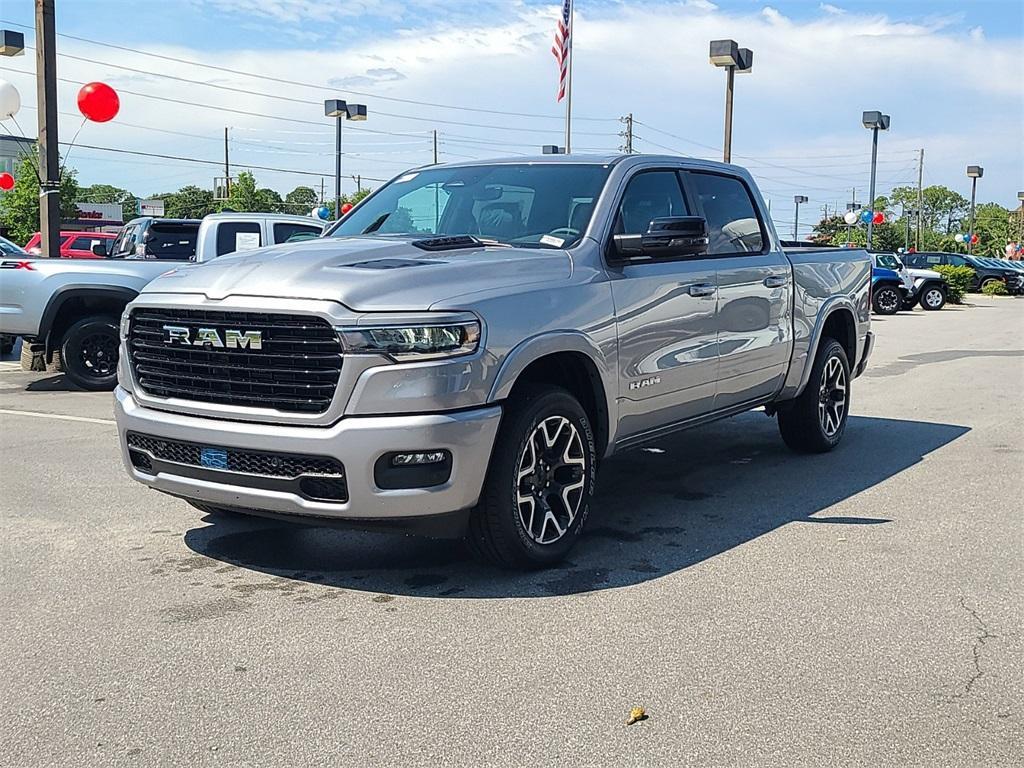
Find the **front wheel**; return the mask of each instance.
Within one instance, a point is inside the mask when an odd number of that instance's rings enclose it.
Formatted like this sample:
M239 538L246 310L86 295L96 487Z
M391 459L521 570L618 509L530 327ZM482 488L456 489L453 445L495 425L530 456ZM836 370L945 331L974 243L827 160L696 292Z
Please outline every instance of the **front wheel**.
M877 288L873 294L873 309L877 314L886 315L893 315L897 313L902 305L903 299L899 291L896 287L887 285Z
M71 382L84 389L96 391L113 390L117 382L118 347L119 343L117 318L97 315L82 319L73 324L65 334L61 347L61 358L65 374Z
M920 305L924 310L931 311L936 311L942 309L946 302L946 293L940 286L926 286L923 290L920 299Z
M778 415L779 429L784 441L792 450L803 453L821 453L831 451L841 440L847 424L850 401L850 368L846 353L842 345L834 339L826 339L814 362L809 382L799 397L779 408Z
M578 540L588 513L596 476L596 447L593 430L586 412L575 398L563 389L551 387L530 387L510 400L500 428L480 500L470 519L466 540L477 555L490 563L507 568L528 569L549 566L561 560Z

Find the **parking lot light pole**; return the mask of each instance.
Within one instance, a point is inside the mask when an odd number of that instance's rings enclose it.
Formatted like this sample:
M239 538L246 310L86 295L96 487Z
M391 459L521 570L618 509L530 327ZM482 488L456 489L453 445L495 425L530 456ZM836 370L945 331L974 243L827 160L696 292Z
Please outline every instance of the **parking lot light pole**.
M969 238L967 242L967 253L972 254L975 218L976 188L978 178L982 177L984 172L984 168L980 166L967 166L967 175L972 181L969 227Z
M793 232L793 238L795 241L799 239L798 233L799 219L799 208L801 203L808 203L808 197L801 195L795 195L794 198L795 208Z
M342 126L343 120L362 121L366 120L367 114L367 109L365 105L355 104L348 104L345 100L332 99L324 101L325 116L336 118L336 153L335 184L335 219L340 218L341 203L342 157Z
M874 213L876 182L877 154L878 134L880 130L888 130L890 125L890 116L876 110L863 112L862 123L865 128L872 130L872 150L870 176L869 209L873 217ZM872 244L873 226L873 219L867 221L866 246L869 250Z
M725 68L727 73L725 105L725 119L723 153L724 162L731 162L731 152L733 113L733 95L735 74L749 73L752 68L753 53L750 49L740 48L733 39L711 41L709 57L710 63L715 66Z

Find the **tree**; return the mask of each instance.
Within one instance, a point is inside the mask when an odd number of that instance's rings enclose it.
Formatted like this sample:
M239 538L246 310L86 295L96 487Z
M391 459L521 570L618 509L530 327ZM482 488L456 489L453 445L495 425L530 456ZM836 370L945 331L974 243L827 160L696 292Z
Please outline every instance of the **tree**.
M198 219L216 211L217 208L212 191L206 190L192 184L181 188L178 192L157 194L150 197L163 200L166 216L172 218L189 218Z
M305 214L318 205L319 201L318 195L312 188L305 186L298 186L285 196L283 206L286 212L297 214Z
M1012 240L1010 224L1011 220L1011 212L1006 208L995 203L985 203L975 207L975 232L980 240L972 249L972 253L979 255L1001 258L1005 257L1005 245Z
M18 181L13 189L7 192L0 193L0 225L9 232L10 238L22 244L26 243L40 228L39 193L37 166L31 157L23 157L15 174ZM79 186L76 180L76 171L64 168L61 172L60 181L60 211L62 220L77 218L77 201L79 193Z
M223 209L239 212L276 212L281 210L282 201L280 195L275 191L265 188L257 188L255 175L250 172L242 171L238 176L237 180L232 183L229 198L224 204Z
M348 203L354 206L370 194L373 190L363 188L353 193L342 196L342 205ZM333 220L336 218L335 213L335 201L332 199L324 203L329 210L330 212L328 219Z
M120 203L122 207L122 218L126 222L138 215L138 198L127 190L107 184L96 184L80 189L79 201L93 203Z

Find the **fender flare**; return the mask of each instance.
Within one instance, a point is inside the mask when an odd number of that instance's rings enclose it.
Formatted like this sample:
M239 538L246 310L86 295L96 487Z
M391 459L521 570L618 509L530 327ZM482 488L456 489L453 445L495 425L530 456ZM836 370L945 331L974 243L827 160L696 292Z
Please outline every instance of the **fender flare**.
M856 308L853 302L847 295L832 296L825 302L819 310L816 322L809 340L807 357L796 389L792 397L798 397L804 390L808 384L825 325L830 317L837 312L845 312L849 314L854 330L854 342L855 352L858 342L857 335ZM886 280L885 284L899 287L897 282ZM851 369L856 367L857 361L849 361Z
M49 348L49 338L54 322L63 306L71 299L83 297L118 300L128 304L138 296L139 292L130 288L118 286L104 286L85 284L70 284L57 289L48 301L41 318L38 338L47 340L47 348Z

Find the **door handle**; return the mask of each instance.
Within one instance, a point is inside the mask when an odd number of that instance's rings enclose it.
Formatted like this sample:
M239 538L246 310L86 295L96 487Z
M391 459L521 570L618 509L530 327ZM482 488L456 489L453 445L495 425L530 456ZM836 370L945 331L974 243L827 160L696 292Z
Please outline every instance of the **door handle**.
M707 283L703 284L696 284L688 286L688 292L690 296L697 297L705 297L714 295L717 289L716 285Z
M769 288L780 288L786 286L788 283L788 278L784 276L770 276L764 279L763 284Z

